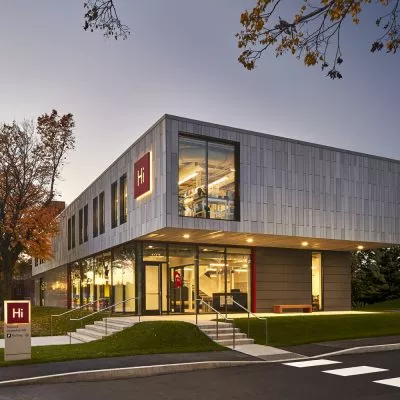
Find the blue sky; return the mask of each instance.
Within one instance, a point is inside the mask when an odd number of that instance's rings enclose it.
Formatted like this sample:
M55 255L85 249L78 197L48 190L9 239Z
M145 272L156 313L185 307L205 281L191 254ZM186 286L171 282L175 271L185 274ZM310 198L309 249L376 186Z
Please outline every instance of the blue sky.
M370 43L379 34L374 25L373 13L363 16L360 26L346 26L343 44L344 60L342 71L345 79L331 81L317 68L304 68L301 62L289 56L276 59L272 52L267 52L255 71L249 72L236 61L239 54L234 34L240 30L240 14L243 9L252 7L256 0L115 0L121 18L131 29L131 35L127 41L105 40L101 34L83 31L83 0L34 0L15 0L2 3L2 23L0 27L0 51L2 55L0 66L0 122L33 118L54 108L61 113L73 112L76 122L76 149L69 157L58 186L62 199L70 202L81 192L139 136L165 113L172 114L393 158L400 159L399 133L400 129L399 96L399 55L369 54Z

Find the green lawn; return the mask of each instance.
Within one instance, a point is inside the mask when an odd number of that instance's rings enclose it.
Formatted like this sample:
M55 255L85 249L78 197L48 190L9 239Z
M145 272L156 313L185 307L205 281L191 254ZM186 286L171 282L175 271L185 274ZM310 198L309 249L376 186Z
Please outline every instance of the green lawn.
M268 344L274 346L286 346L325 341L380 336L400 335L400 313L372 313L370 314L321 315L282 316L278 317L272 317L268 319ZM255 339L255 343L261 344L265 344L265 322L254 318L251 319L250 336ZM235 319L235 324L243 332L247 333L247 318Z
M52 314L57 315L69 310L66 309L53 307L32 307L32 313L31 317L32 323L31 327L32 331L32 336L51 336L51 331L50 320ZM81 322L74 322L70 323L70 318L79 318L82 316L90 314L93 311L88 311L84 310L80 311L75 310L61 317L53 318L53 335L64 335L72 329L73 331L81 326ZM109 313L100 313L83 321L83 325L91 323L94 321L110 315ZM3 321L0 321L0 338L4 337Z
M388 300L386 301L373 304L362 307L357 308L358 311L387 311L396 310L400 311L400 299L395 299L393 300Z
M170 321L158 321L156 322L143 322L125 330L100 340L88 343L68 345L52 346L32 347L32 359L15 362L4 362L4 350L0 348L0 366L19 364L41 363L48 362L95 358L147 354L217 351L225 350L227 349L215 343L204 334L194 325L186 322Z

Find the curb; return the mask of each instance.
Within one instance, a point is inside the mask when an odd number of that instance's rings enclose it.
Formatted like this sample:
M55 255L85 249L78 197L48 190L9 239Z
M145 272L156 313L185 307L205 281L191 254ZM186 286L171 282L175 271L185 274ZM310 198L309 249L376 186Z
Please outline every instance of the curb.
M242 366L258 364L265 364L265 361L209 361L173 364L167 364L147 366L131 367L83 371L41 376L3 381L0 381L0 387L9 386L15 386L35 384L62 383L97 381L124 379L140 377L147 377L159 375L183 372L188 372L211 369Z
M378 352L387 351L400 350L400 343L395 343L393 344L374 345L368 346L363 346L350 348L327 353L325 353L313 356L309 356L308 358L316 358L330 356L341 355L354 354L358 354Z

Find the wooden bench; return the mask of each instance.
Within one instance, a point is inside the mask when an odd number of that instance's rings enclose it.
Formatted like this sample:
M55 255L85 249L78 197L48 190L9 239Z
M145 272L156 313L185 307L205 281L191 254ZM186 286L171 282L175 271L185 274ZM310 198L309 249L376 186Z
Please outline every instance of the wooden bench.
M291 304L287 304L285 305L274 305L273 308L273 312L276 313L282 313L284 309L301 309L304 311L302 312L311 313L312 311L312 305L310 304L295 304L289 305Z

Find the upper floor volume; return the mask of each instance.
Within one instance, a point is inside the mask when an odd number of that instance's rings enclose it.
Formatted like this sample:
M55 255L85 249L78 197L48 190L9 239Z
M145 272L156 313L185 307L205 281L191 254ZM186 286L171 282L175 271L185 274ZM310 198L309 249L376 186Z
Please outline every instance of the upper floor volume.
M46 268L66 264L125 242L136 240L186 242L189 236L191 242L212 244L266 247L302 248L306 242L312 249L349 251L361 246L368 248L400 243L400 162L395 160L204 122L165 114L110 166L61 213L60 233L54 240L54 258Z

